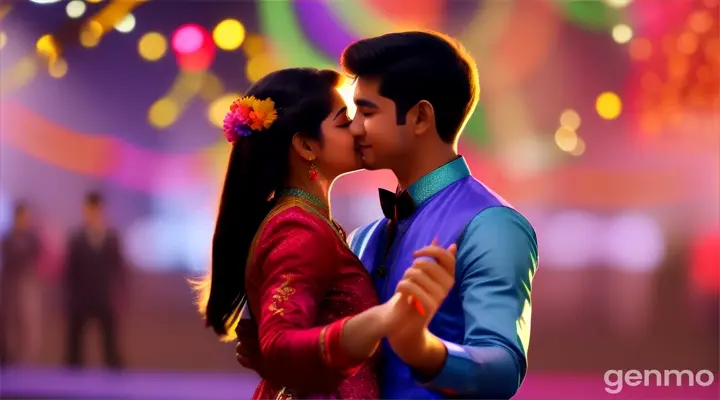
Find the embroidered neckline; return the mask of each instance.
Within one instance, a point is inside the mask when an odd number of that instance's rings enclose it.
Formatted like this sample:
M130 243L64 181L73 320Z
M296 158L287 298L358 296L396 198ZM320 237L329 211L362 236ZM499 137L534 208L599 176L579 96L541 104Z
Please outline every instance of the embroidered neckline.
M342 241L346 244L346 237L344 232L340 226L333 220L330 211L330 207L317 197L301 189L293 188L289 188L281 190L277 194L277 198L276 207L284 203L293 203L301 205L306 209L322 218L332 228Z
M301 189L295 188L287 188L279 191L277 198L287 197L291 197L298 198L304 200L308 202L317 208L321 211L325 212L329 217L330 211L329 206L318 197L308 192Z

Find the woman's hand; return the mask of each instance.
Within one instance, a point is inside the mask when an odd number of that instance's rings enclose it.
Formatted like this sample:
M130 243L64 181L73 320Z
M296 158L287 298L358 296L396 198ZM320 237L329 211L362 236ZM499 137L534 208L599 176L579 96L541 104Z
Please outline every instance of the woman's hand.
M435 240L431 245L419 250L414 254L416 258L413 264L405 273L402 280L398 284L395 295L391 301L391 311L388 318L388 339L392 347L398 356L406 362L413 365L412 360L423 357L433 346L437 347L438 341L426 328L451 290L455 282L455 259L457 247L454 243L446 249L438 246Z

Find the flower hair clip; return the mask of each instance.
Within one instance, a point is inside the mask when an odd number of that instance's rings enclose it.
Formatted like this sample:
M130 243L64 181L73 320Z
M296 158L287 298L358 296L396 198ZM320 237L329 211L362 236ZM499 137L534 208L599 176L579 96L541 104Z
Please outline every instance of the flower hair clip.
M229 142L234 143L239 137L248 136L252 134L269 128L277 118L277 111L275 108L275 103L269 98L261 101L253 96L247 96L235 100L230 106L230 110L226 115L223 121L223 129L225 137Z

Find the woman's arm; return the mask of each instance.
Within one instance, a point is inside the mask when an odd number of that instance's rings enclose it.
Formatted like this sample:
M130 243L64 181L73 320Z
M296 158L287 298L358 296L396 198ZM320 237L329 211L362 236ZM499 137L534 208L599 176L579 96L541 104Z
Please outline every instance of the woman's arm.
M310 391L321 391L333 389L345 378L354 374L358 367L373 354L384 334L384 306L379 306L350 318L341 319L325 326L314 326L318 310L325 296L337 278L339 257L337 246L339 239L326 223L298 209L291 209L274 217L265 227L255 252L254 268L259 268L263 281L260 285L260 296L258 322L260 346L266 378L279 385Z

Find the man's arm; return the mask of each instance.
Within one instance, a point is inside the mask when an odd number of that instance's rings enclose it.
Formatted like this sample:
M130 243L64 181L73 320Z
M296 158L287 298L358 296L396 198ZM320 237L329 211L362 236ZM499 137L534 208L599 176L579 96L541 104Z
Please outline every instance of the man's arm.
M538 253L535 233L529 222L516 211L505 207L493 207L478 214L469 225L459 245L456 267L465 321L464 343L458 344L442 341L447 351L447 356L441 370L433 379L421 382L426 386L442 392L466 397L489 399L507 399L513 396L519 388L527 368L526 357L530 334L531 298L531 283L537 268Z

